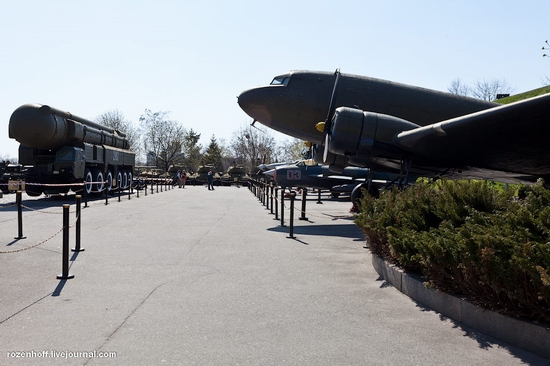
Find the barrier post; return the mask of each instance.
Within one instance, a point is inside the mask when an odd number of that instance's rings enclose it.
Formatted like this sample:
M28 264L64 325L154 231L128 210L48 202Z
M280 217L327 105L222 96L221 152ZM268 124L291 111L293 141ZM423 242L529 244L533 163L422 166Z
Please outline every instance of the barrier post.
M281 214L281 222L280 226L284 227L285 226L284 221L284 201L285 189L286 188L282 187L281 196L280 194L281 200L281 210L280 208Z
M302 191L302 200L301 217L300 216L299 220L306 220L307 222L308 218L306 216L306 204L307 192L307 188L303 188Z
M293 191L291 191L290 196L290 229L288 238L294 239L295 237L293 233L293 229L294 211L294 204L296 193Z
M86 184L84 182L83 187L84 203L85 201L84 207L88 207L88 196L86 188Z
M16 201L18 208L18 237L13 238L19 240L23 239L27 238L23 236L23 232L22 211L22 192L23 191L19 190L16 193Z
M63 240L62 263L62 274L58 275L56 279L73 279L75 275L69 274L69 212L70 204L63 204Z
M318 190L318 199L316 203L319 204L323 204L323 202L321 200L321 190Z
M266 193L265 197L266 205L266 209L270 210L269 209L269 207L270 187L269 185L266 181L265 185Z
M75 247L71 249L74 252L78 252L86 250L82 248L81 247L81 197L80 195L76 195L76 219L77 217L76 226L76 230Z
M278 193L279 187L275 187L275 218L273 219L278 220Z
M274 189L273 182L270 182L270 213L273 214L273 197Z
M153 188L154 189L153 179L151 178L150 177L151 187L151 194L154 194Z

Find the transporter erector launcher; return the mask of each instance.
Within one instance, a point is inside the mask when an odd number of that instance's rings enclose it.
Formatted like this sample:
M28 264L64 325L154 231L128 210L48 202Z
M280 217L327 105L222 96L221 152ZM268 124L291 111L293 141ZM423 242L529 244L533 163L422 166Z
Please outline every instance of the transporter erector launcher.
M126 188L131 185L135 164L135 153L130 150L129 142L124 133L46 105L34 104L25 104L14 111L9 122L9 137L20 142L19 153L19 164L30 166L25 176L28 194L39 195L44 192L49 194L66 193L70 189L81 192L82 186L67 184L86 183L84 187L87 193L98 192L104 189Z

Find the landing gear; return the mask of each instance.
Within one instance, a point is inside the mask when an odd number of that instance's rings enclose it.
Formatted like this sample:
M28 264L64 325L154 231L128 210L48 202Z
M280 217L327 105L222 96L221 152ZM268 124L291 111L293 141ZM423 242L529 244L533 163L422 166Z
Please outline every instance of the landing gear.
M398 180L398 186L402 191L409 183L409 177L412 160L410 157L402 157L400 161L400 174Z

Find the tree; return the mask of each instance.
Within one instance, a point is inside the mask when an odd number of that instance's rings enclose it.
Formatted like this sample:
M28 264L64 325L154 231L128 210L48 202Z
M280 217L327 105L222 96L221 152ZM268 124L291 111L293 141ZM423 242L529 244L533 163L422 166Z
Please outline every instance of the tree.
M464 85L457 77L448 88L448 91L453 94L471 97L487 101L492 101L496 99L498 94L509 94L513 91L513 87L510 86L505 79L479 80L472 86Z
M448 91L452 94L466 96L470 95L470 88L466 85L463 84L459 78L453 80L451 84L448 88Z
M545 42L546 46L544 46L543 45L542 50L550 50L550 44L547 39ZM541 55L544 57L550 57L549 55L545 53L546 54Z
M223 150L218 143L214 135L212 135L210 143L205 151L203 155L203 163L206 165L213 165L216 172L224 171L223 166Z
M478 80L475 85L471 90L471 95L476 98L487 101L492 101L496 99L498 94L510 94L514 89L503 79L496 79L488 80L482 79L484 80Z
M182 163L188 170L192 171L196 171L200 164L202 157L201 151L203 147L198 143L201 135L197 133L192 129L185 132L183 145L182 158Z
M306 145L304 141L294 138L295 139L286 140L280 143L277 147L277 151L276 162L290 162L302 159L308 154L309 149Z
M129 142L130 149L139 154L140 147L139 140L139 131L134 127L132 123L124 117L123 113L118 110L111 110L113 111L108 111L102 114L96 118L96 122L102 125L116 130L125 134Z
M550 79L547 75L542 81L543 85L550 85ZM545 44L548 46L544 46L543 45L542 50L550 50L550 44L547 39L545 42ZM549 55L545 53L545 54L541 55L544 57L550 57Z
M140 118L143 134L143 143L144 149L149 157L153 160L153 164L158 168L168 171L169 166L173 164L177 161L182 158L182 147L184 146L185 134L185 130L179 122L168 119L168 112L159 111L154 113L147 109Z
M239 131L234 132L230 147L236 164L243 164L249 172L255 171L257 166L263 162L261 161L273 161L275 154L275 147L276 143L274 138L266 132L249 125L246 127L241 127Z

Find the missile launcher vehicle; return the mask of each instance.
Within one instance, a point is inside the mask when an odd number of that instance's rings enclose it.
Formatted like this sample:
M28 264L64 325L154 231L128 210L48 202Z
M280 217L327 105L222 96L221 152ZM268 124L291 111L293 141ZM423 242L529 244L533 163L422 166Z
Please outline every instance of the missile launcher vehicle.
M31 195L67 193L70 189L79 193L84 189L86 193L98 192L129 188L132 184L135 165L135 153L130 150L129 142L124 133L57 109L45 105L35 104L25 104L14 111L9 122L9 137L19 141L19 164L33 166L25 172L25 179L27 194Z

